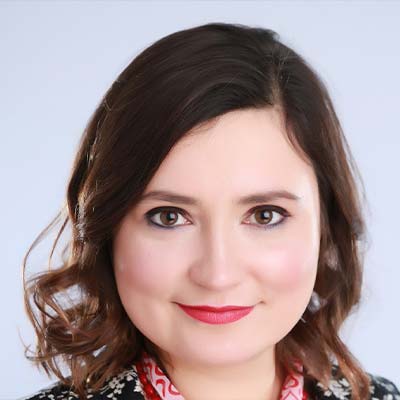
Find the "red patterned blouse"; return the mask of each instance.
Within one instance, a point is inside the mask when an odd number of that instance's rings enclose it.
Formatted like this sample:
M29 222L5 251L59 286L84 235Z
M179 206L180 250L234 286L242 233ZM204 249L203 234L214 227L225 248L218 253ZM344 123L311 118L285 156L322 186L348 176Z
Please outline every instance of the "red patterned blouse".
M135 365L146 396L146 400L185 400L183 396L182 396L166 375L162 371L153 357L146 353L140 362ZM293 373L288 375L287 375L281 390L280 400L307 400L308 398L303 386L303 376L300 374ZM297 367L302 371L302 365L298 363Z

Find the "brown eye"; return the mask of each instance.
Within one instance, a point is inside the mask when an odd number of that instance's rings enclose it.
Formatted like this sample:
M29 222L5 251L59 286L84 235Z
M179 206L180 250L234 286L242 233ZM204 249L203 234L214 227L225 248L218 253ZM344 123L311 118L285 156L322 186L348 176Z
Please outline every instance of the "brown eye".
M177 213L173 211L161 211L160 214L160 220L162 223L163 224L168 225L172 225L177 221L178 217L177 218Z
M179 216L183 216L183 211L179 209L175 208L167 208L158 208L151 210L146 214L146 218L149 224L155 225L161 228L171 229L175 227L175 226L184 225L184 223L181 224L175 224L179 220ZM182 221L184 222L184 217Z
M271 210L263 209L259 209L261 210L257 210L254 215L255 215L257 222L259 222L261 224L265 224L269 223L272 219L272 212Z
M262 225L262 227L267 229L272 228L279 225L284 222L289 215L287 211L279 207L273 206L262 206L264 207L259 207L254 210L252 214L254 217L256 225Z

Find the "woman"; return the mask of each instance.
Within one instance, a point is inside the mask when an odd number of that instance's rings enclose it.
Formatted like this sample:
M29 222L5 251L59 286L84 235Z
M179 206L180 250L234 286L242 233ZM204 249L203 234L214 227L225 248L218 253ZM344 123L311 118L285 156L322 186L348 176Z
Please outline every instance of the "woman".
M278 35L271 30L224 23L212 23L169 34L146 49L129 64L105 95L84 132L69 181L66 204L52 223L63 220L58 239L68 224L72 227L70 240L64 251L63 264L28 280L25 287L26 308L38 338L36 353L27 357L60 379L28 399L160 399L213 400L341 399L400 399L400 392L390 380L366 372L339 337L339 328L360 299L365 228L360 197L355 178L356 168L326 87L303 58L278 40ZM68 374L61 373L60 361L68 367Z

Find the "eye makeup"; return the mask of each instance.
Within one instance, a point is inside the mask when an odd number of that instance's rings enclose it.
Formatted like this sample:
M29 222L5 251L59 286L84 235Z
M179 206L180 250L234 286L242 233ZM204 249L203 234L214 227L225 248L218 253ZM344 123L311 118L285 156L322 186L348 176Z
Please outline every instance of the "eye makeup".
M169 206L164 206L160 207L156 207L145 213L145 218L147 223L152 227L163 229L177 229L178 227L187 225L186 223L173 226L166 226L156 222L152 219L156 215L165 212L171 212L186 217L187 213L182 209L177 207ZM285 222L288 217L290 217L290 213L286 210L280 207L271 205L264 205L252 208L249 212L250 216L259 211L265 212L266 211L272 214L276 213L282 217L279 221L272 224L254 224L261 229L272 229L279 226ZM246 224L249 225L254 225L252 224ZM270 218L273 220L273 217Z

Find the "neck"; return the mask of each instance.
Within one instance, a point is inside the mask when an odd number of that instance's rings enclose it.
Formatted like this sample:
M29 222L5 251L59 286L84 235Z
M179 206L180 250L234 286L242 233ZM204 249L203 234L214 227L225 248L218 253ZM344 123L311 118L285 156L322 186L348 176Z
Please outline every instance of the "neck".
M285 377L283 368L275 363L275 355L274 351L269 350L242 363L231 365L196 365L186 362L181 359L176 359L169 355L173 368L167 364L163 364L170 380L186 400L202 400L206 399L225 400L278 400L280 397L281 389Z

